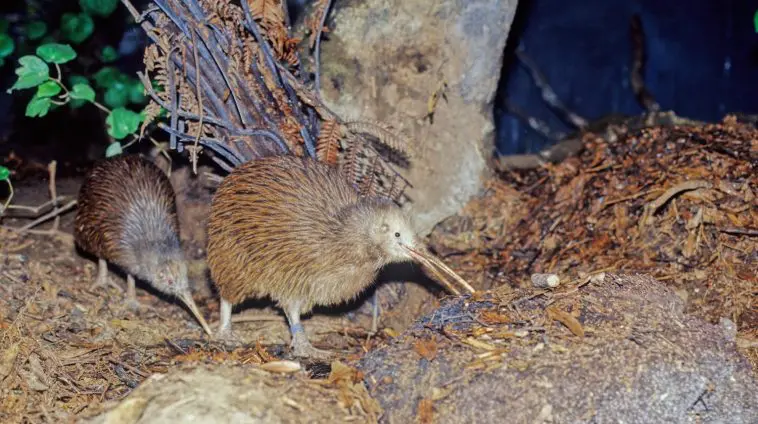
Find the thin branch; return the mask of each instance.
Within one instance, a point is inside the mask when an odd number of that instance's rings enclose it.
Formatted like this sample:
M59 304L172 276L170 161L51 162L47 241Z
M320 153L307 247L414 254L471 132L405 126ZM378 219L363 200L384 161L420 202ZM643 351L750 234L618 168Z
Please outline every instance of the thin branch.
M245 162L245 159L240 157L217 139L212 139L204 137L200 137L199 142L202 146L206 147L219 154L235 166L237 166ZM182 142L187 141L194 145L195 137L169 127L162 123L158 123L158 127L167 132L172 136L179 138L180 136Z
M503 102L507 111L512 114L525 123L536 132L548 139L557 141L564 138L565 134L561 132L553 132L549 125L545 122L535 117L529 115L524 111L507 100L504 100Z
M320 47L322 34L332 2L332 0L326 0L323 13L321 17L319 26L317 30L314 53L314 67L315 79L314 83L316 98L322 103L324 103L321 96L320 83Z
M630 25L630 33L633 55L632 66L630 72L630 82L634 93L638 102L646 111L654 113L660 111L660 106L656 101L654 97L647 89L645 84L643 75L646 58L644 37L644 33L639 15L634 15L631 20Z
M520 62L524 65L531 75L535 83L540 90L543 100L563 118L569 123L579 129L584 129L588 124L587 120L572 111L565 106L551 87L546 78L539 70L535 63L520 47L515 53Z
M281 85L282 81L280 76L270 47L267 41L263 37L258 29L258 26L252 17L249 5L247 1L240 1L245 15L245 26L251 31L263 52L265 61L270 71L276 80L277 83Z

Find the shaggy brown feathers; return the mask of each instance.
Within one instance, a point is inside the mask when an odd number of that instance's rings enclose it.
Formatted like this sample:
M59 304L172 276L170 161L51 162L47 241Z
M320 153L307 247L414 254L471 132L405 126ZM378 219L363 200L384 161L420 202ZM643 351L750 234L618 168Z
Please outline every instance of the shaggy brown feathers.
M359 197L358 193L335 167L307 158L286 155L264 158L248 162L237 168L224 179L214 196L208 228L208 261L212 276L223 299L235 305L248 297L262 297L267 295L281 304L294 300L304 301L300 313L308 313L315 304L332 305L353 298L374 280L380 267L388 261L381 249L370 242L370 222L376 222L376 216L394 205Z
M178 232L179 228L173 188L165 173L153 163L136 155L126 155L107 159L96 164L87 176L80 190L78 200L78 210L75 220L74 237L77 244L85 251L127 269L133 268L138 260L135 254L150 250L173 255L179 248Z

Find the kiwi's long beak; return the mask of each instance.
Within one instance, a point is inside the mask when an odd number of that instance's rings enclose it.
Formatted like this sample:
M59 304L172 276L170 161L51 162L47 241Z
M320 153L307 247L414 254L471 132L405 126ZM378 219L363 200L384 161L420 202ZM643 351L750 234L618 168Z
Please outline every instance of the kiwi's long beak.
M212 337L212 333L210 328L197 307L192 296L188 290L178 296L181 301L188 307L194 316L208 335Z
M402 244L400 245L408 252L411 257L432 272L447 289L457 296L460 292L454 288L445 275L451 277L457 283L470 293L475 293L475 289L470 285L460 276L441 261L425 249L420 249Z

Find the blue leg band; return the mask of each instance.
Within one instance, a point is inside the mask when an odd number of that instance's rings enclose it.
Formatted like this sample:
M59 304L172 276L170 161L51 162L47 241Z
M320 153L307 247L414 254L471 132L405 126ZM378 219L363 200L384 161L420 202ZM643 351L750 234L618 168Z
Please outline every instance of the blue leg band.
M300 333L304 332L304 329L301 323L296 323L298 324L291 325L290 329L292 334Z

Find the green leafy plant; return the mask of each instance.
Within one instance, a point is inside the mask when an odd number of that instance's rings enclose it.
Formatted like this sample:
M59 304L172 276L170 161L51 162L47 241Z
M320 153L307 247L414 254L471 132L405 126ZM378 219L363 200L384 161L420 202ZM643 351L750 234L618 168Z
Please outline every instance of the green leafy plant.
M14 193L12 184L10 180L10 170L4 166L0 166L0 181L5 181L9 188L9 196L3 204L0 210L0 217L8 207L13 197Z
M137 132L142 136L143 129L139 128L146 115L144 110L147 100L142 83L134 76L127 75L111 65L119 59L119 53L113 46L107 45L98 49L90 50L89 57L80 59L77 50L84 51L92 43L96 20L112 15L118 6L120 0L78 0L80 10L61 14L57 28L49 28L47 23L34 18L26 22L13 23L21 27L21 50L9 33L10 25L7 20L0 18L0 67L13 53L20 54L15 72L18 77L8 92L37 89L27 101L25 116L35 118L44 118L52 111L65 105L75 110L91 103L106 114L104 123L107 134L113 139L106 152L106 156L119 155L124 147L121 143L131 135L130 144L138 139ZM92 73L82 75L65 71L78 68ZM34 47L34 41L42 44Z
M79 44L86 40L94 32L94 22L90 16L85 13L73 14L75 13L66 13L61 18L61 33L65 39L74 43Z
M35 55L22 56L19 60L19 65L16 69L17 81L8 91L36 88L36 92L28 102L25 115L29 117L45 117L53 105L63 105L77 101L78 107L89 102L108 114L106 118L107 133L116 140L122 140L130 135L134 136L143 120L144 114L135 112L124 107L129 101L134 99L137 88L125 75L114 68L104 68L94 76L95 84L102 88L106 88L105 96L106 102L112 109L96 101L96 92L85 77L75 75L69 79L73 85L69 88L62 80L60 65L70 62L77 57L75 50L68 44L51 43L38 46ZM117 141L108 146L106 157L122 153L121 143ZM55 66L56 77L50 76L50 65ZM141 82L139 87L141 95L142 87Z

